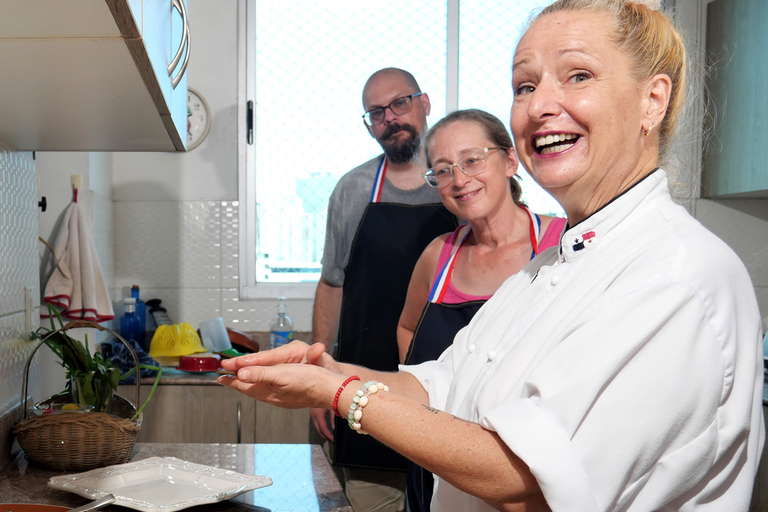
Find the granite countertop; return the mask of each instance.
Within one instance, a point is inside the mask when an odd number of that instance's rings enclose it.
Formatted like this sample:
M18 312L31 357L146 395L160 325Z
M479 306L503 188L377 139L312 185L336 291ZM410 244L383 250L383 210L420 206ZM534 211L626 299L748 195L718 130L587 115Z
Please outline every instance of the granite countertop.
M190 372L181 370L171 367L162 367L162 374L157 385L219 385L217 379L220 374L213 372ZM140 380L142 386L152 386L155 381L155 377L142 377ZM127 384L121 384L122 387Z
M136 443L131 462L153 457L173 457L195 463L233 470L241 473L268 476L273 480L273 485L246 493L224 502L193 507L196 512L240 512L257 510L263 512L279 512L283 511L352 512L340 484L319 445L303 444L180 444ZM50 477L65 474L60 471L42 469L30 464L23 457L19 457L0 473L0 500L9 503L34 503L74 507L83 505L91 500L69 492L48 488L47 483ZM102 508L105 512L126 512L126 507L113 505Z

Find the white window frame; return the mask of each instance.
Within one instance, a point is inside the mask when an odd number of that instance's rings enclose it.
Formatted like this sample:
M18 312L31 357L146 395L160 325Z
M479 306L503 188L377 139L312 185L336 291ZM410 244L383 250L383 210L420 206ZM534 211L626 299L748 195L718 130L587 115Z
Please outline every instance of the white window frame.
M255 75L253 67L255 62L255 18L256 0L238 0L238 182L239 226L239 294L241 299L262 299L283 296L289 299L313 299L317 282L287 283L265 283L256 281L256 243L255 146L248 143L247 114L249 101L255 102ZM458 50L459 0L447 0L447 49L446 112L457 110L458 100Z
M265 283L256 281L256 245L255 150L253 144L248 144L247 121L247 101L255 101L255 75L253 68L255 61L255 16L256 0L238 0L238 177L239 225L239 294L241 299L272 299L278 296L296 299L313 299L316 287L315 282L291 283ZM706 32L706 9L711 0L666 0L665 4L675 10L678 20L689 37L688 44L691 74L700 76L705 66L703 43ZM457 110L458 98L459 20L459 0L447 0L447 49L446 112ZM695 137L696 143L689 145L690 154L683 158L696 168L690 169L692 178L688 197L694 200L699 197L701 166L701 143L703 111L700 105L695 105L688 115L694 117L687 126L695 126L699 136ZM692 208L690 202L687 207Z

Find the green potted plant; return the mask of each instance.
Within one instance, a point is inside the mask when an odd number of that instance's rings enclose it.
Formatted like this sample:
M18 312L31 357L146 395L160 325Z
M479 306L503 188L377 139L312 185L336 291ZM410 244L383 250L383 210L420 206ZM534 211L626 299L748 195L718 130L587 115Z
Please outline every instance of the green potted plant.
M65 368L67 382L64 392L69 394L71 403L64 405L63 409L99 412L109 412L113 396L121 379L126 378L142 368L156 370L158 373L147 399L130 420L134 420L141 412L152 397L162 373L161 367L142 364L124 374L109 358L105 359L98 351L91 355L86 334L84 343L68 335L66 331L56 327L55 320L59 323L60 327L64 327L64 321L56 309L49 304L48 308L51 323L50 328L42 326L31 333L32 339L42 340L59 357L59 364Z

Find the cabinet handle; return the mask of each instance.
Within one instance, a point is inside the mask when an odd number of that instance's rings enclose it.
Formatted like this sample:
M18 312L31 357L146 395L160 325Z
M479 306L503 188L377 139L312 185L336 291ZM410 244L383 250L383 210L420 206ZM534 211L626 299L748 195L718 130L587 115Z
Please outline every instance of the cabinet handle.
M241 403L239 400L237 403L237 431L236 440L237 444L241 444Z
M183 28L182 36L179 48L176 54L168 67L168 75L172 77L172 84L175 89L185 73L188 66L190 50L190 42L188 18L184 4L184 0L172 0L172 7L179 11L182 18ZM177 67L182 55L184 55L184 60L178 73L174 78L173 72Z

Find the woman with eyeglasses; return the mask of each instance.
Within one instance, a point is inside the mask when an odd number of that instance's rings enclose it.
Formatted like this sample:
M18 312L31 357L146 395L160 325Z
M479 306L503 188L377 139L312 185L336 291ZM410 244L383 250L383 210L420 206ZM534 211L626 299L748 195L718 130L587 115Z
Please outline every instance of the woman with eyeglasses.
M228 360L222 364L236 374L218 381L254 398L283 407L325 406L346 417L351 430L370 435L437 475L431 508L435 512L541 512L703 512L748 510L765 438L762 407L761 315L748 271L735 253L672 199L666 167L685 100L686 54L682 36L658 7L630 0L558 0L538 13L518 43L513 60L511 126L519 158L532 177L558 200L569 218L559 246L542 252L496 291L436 361L401 366L394 374L338 363L320 347L296 341L279 349Z
M450 212L467 222L453 232L440 236L425 249L416 265L409 286L407 298L398 327L398 339L401 363L414 364L435 359L449 346L454 336L507 278L521 269L539 252L558 243L566 219L538 215L530 211L520 199L522 190L516 178L518 160L508 131L498 118L481 110L470 109L453 112L438 122L426 135L425 144L429 169L425 175L425 180L439 191L443 203Z
M520 270L537 254L547 248L558 244L567 219L536 215L520 200L522 189L516 177L518 161L509 132L498 118L482 110L468 109L450 113L431 128L425 139L428 170L425 174L426 181L438 190L446 208L466 223L434 240L423 252L414 269L397 332L401 363L411 365L437 359L452 342L457 332L466 325L506 279ZM411 462L408 469L407 497L410 511L427 511L432 497L433 475Z

